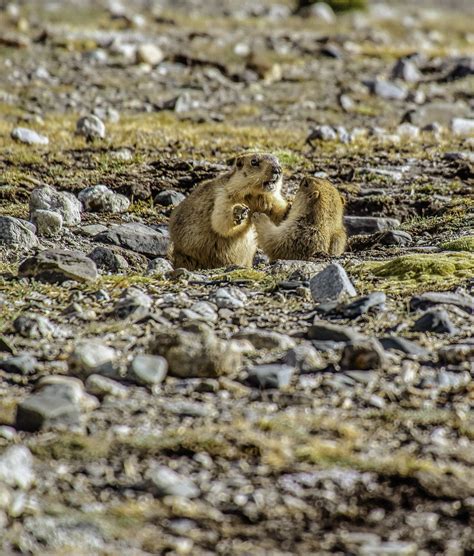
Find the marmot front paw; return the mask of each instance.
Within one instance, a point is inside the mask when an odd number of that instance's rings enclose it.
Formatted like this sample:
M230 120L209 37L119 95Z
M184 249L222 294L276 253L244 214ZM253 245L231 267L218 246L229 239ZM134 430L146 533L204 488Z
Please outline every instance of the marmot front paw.
M235 225L240 225L248 216L250 212L250 210L247 206L238 204L240 205L235 205L233 208L233 220Z

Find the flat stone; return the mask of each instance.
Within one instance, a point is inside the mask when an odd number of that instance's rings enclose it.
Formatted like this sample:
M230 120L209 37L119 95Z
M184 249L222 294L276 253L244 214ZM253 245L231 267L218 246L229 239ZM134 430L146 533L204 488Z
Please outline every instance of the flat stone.
M20 263L18 270L18 276L23 277L31 277L37 280L50 283L60 283L70 280L74 280L78 282L87 282L96 280L98 275L95 263L81 252L73 251L50 249L38 253L26 259Z
M240 340L249 340L256 349L272 349L287 350L296 346L296 343L290 336L269 330L253 329L243 330L233 335L233 339Z
M106 376L115 376L117 367L117 353L115 349L97 342L88 340L79 342L75 347L68 360L68 364L71 374L81 377L87 377L93 374L100 374Z
M154 203L163 206L169 206L174 207L178 205L186 198L185 195L177 191L171 190L166 190L158 193L154 198Z
M222 288L218 288L215 293L211 297L212 301L216 304L218 308L235 309L243 308L247 300L247 295L239 289L235 287L224 287Z
M23 490L28 490L33 484L35 480L35 476L33 468L33 457L29 449L23 445L15 445L7 448L0 456L0 482L9 486Z
M382 98L389 100L404 100L407 96L408 93L406 88L389 81L377 79L364 82L371 92L371 93Z
M164 276L169 272L173 271L173 267L171 263L167 259L159 257L148 262L147 275L156 276Z
M387 359L382 346L376 339L369 339L361 341L352 342L344 347L340 362L340 368L347 370L364 370L381 369L385 367L387 363Z
M362 337L360 333L355 329L351 327L331 324L323 321L315 321L308 331L308 338L312 340L339 342L346 343L359 341Z
M421 332L425 332L446 333L450 335L456 334L458 331L452 323L448 314L445 310L439 309L433 309L426 312L414 323L413 330Z
M168 369L168 364L165 358L158 355L138 355L132 360L126 377L139 385L146 386L153 386L161 383L165 379Z
M93 239L96 241L117 245L147 256L154 257L163 257L167 255L170 241L169 236L163 229L157 230L143 224L137 223L126 223L112 226L108 231L99 234Z
M85 211L92 212L101 212L122 213L127 211L130 205L130 202L128 198L111 190L105 185L100 184L95 186L86 188L79 193L78 198L83 205Z
M308 261L292 260L277 260L268 267L268 272L273 275L276 274L287 274L290 280L299 280L308 281L313 276L325 268L326 264L324 263L317 263Z
M408 355L416 356L420 356L420 357L428 355L428 351L414 342L404 338L395 336L388 336L382 338L379 340L384 349L389 350L393 350L402 352Z
M91 224L89 225L80 226L79 231L82 235L89 237L92 237L97 235L100 233L107 231L107 227L105 225L99 224Z
M375 309L380 309L384 308L386 301L386 294L382 292L374 292L366 296L362 296L351 303L345 305L339 309L340 313L347 318L355 318Z
M474 118L453 118L451 125L451 129L454 135L465 137L474 137Z
M31 145L48 145L49 141L48 137L47 137L27 128L20 127L16 127L12 130L11 134L11 138L19 142Z
M101 399L109 395L113 397L124 399L123 398L127 397L128 392L128 388L116 380L97 374L92 374L87 377L85 384L87 391Z
M35 226L39 236L48 237L53 237L59 235L63 226L63 218L60 213L48 210L43 210L37 209L31 215L31 219Z
M329 265L323 270L310 279L310 291L315 302L322 303L339 299L345 296L352 297L356 295L356 291L353 285L343 267L339 263L334 263Z
M257 387L266 389L269 388L282 388L288 386L295 371L295 368L288 365L274 364L270 364L266 365L260 365L252 367L248 370L248 377L247 379L250 384Z
M467 293L461 292L426 292L422 294L412 297L410 301L410 309L413 310L419 310L417 309L425 310L431 307L442 304L447 305L453 305L458 307L470 314L474 314L474 298Z
M17 429L32 432L44 429L53 428L59 426L76 426L80 424L80 410L79 406L74 399L69 388L59 385L48 385L39 392L28 397L17 405L16 426Z
M35 211L42 210L46 210L58 213L62 216L64 226L69 226L79 224L81 220L81 212L82 206L80 202L74 195L69 192L59 191L50 186L45 186L34 189L31 194L29 203L30 215L33 215Z
M197 498L200 494L200 490L188 477L177 473L173 470L164 466L153 466L147 473L148 485L148 489L155 497L174 496L185 498Z
M13 247L23 249L30 249L38 245L38 240L35 234L21 221L19 219L7 216L0 216L0 246Z
M400 221L393 218L378 217L362 216L344 216L344 222L347 232L350 236L355 235L371 234L377 232L394 229L400 227Z
M29 354L23 354L16 356L8 358L9 359L0 360L0 369L1 369L7 372L20 374L25 375L33 374L36 370L38 363L37 359L33 355Z
M215 305L205 301L200 301L193 304L190 309L196 316L199 320L203 320L207 322L215 323L218 319L218 314L217 314Z

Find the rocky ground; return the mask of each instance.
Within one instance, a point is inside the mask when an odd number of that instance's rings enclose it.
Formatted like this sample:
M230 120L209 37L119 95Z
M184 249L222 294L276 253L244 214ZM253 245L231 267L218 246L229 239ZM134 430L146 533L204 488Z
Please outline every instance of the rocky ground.
M281 0L123 2L39 0L0 4L0 552L4 554L142 555L147 554L237 555L352 554L368 556L467 555L474 551L473 285L474 45L472 1L370 3L366 9L336 14L323 4L294 15L295 3ZM269 264L260 253L253 269L230 268L191 274L168 263L167 217L196 183L222 172L235 154L254 149L277 153L284 167L287 194L290 198L303 174L327 175L345 196L350 247L339 260L285 261Z

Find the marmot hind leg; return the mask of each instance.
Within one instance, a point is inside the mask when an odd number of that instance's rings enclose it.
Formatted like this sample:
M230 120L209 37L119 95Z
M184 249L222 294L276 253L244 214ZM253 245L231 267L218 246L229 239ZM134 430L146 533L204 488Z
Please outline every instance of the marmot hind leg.
M184 268L188 270L197 270L203 267L193 258L178 251L174 250L172 257L172 262L175 269L180 268Z
M332 234L329 247L329 254L334 256L338 256L342 254L345 250L347 241L347 235L344 229L340 229Z

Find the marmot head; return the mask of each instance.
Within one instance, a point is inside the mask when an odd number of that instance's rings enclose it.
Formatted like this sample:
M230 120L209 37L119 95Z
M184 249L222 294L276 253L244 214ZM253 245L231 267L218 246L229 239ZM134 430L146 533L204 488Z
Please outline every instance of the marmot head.
M277 158L271 154L261 153L249 153L238 156L234 161L233 168L233 173L236 178L242 178L247 189L252 190L258 187L265 191L270 192L277 190L281 185L282 175L282 168Z
M293 205L301 214L310 215L316 214L319 216L323 211L325 215L342 215L345 200L336 188L327 180L309 176L303 178L295 197Z

